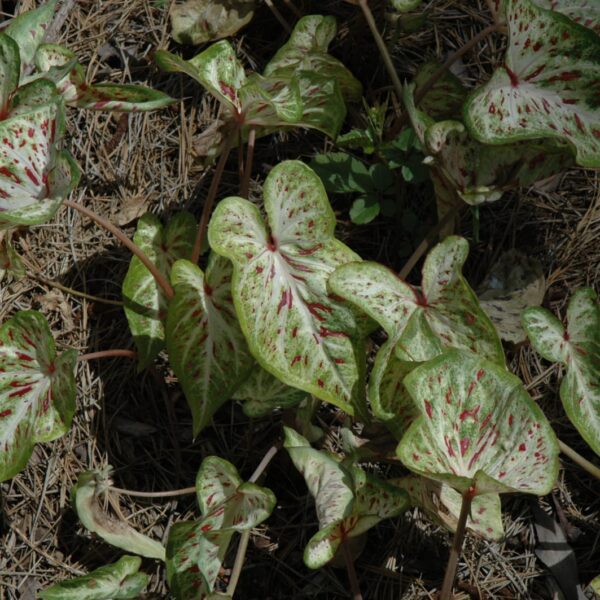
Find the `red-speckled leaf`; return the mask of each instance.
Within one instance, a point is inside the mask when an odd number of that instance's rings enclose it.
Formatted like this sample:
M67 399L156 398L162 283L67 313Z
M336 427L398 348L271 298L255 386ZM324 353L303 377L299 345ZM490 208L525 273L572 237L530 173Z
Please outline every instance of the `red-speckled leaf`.
M491 80L472 94L465 105L465 117L470 133L482 142L494 144L543 137L557 139L569 143L575 152L577 163L583 166L594 167L600 166L600 38L592 31L574 23L561 14L539 8L530 0L505 0L505 10L509 33L509 41L504 65L496 70Z
M0 327L0 482L11 478L25 467L36 443L51 441L61 436L69 429L75 408L76 391L74 373L77 355L75 351L69 350L57 357L50 329L42 314L32 311L19 312Z
M17 87L19 83L20 69L20 63L18 46L14 40L5 34L0 34L0 116L4 119L10 109L9 101L13 92Z
M19 48L21 67L21 75L28 71L33 61L36 50L43 40L47 30L54 16L57 0L50 0L38 8L24 13L13 19L4 32L16 42Z
M232 265L227 259L211 254L205 274L194 264L186 260L179 260L172 266L171 280L176 296L169 302L166 326L166 343L170 363L183 389L193 415L193 429L195 437L208 424L219 407L229 400L236 389L247 377L254 361L249 352L237 320L231 295Z
M600 35L600 4L595 0L534 0L535 4L543 8L549 9L564 14L576 23L593 30Z
M4 235L0 241L0 282L7 274L11 275L13 279L17 280L25 277L26 272L21 258L15 249L11 241L11 233L15 230L8 230Z
M590 288L583 288L575 292L569 302L567 314L568 324L566 329L549 311L541 308L529 308L523 314L523 325L534 348L546 359L566 364L567 372L561 383L560 394L566 413L581 435L595 452L600 456L600 309L596 292Z
M164 322L167 316L167 298L148 269L134 256L131 261L128 271L123 282L122 291L127 319L138 349L139 369L146 369L165 345L165 337ZM182 212L174 216L165 228L156 216L148 213L139 220L134 239L136 244L156 266L165 277L169 278L172 265L179 259L190 259L196 231L196 222L191 214Z
M267 415L277 408L287 408L296 406L308 396L306 392L289 386L285 384L256 364L247 378L231 397L235 399L244 401L243 408L245 415L252 417L262 417Z
M442 119L455 118L461 116L462 106L467 94L467 90L458 77L449 70L445 70L432 87L423 98L419 104L420 110L434 119ZM419 67L413 79L412 88L423 86L442 65L434 60L430 60Z
M421 509L432 520L454 533L458 523L462 502L462 496L451 487L438 481L418 476L409 476L396 480L390 480L389 484L394 484L407 491L409 495L411 503ZM501 502L498 493L477 495L473 500L470 514L467 520L467 527L471 532L491 541L499 541L505 537L501 513Z
M334 238L335 219L320 178L309 168L299 161L286 161L275 167L265 181L264 191L268 228L255 205L241 198L228 198L220 202L209 225L208 236L212 249L233 261L234 273L232 289L237 313L251 352L263 367L284 382L334 404L351 414L363 407L363 360L362 333L352 310L327 292L326 283L329 275L338 265L359 259L351 250Z
M229 110L232 116L241 114L242 108L239 96L239 91L246 81L246 77L243 66L238 59L231 45L228 41L223 40L214 44L187 62L176 55L163 50L156 51L155 59L160 68L169 72L180 72L185 73L197 81L222 104L224 108Z
M449 484L461 493L474 486L476 494L492 493L523 492L542 495L551 491L558 473L558 442L543 413L527 393L519 379L498 365L465 351L450 350L442 355L415 369L403 381L422 415L413 423L399 444L397 452L404 465L418 474Z
M139 572L141 564L141 558L132 556L123 556L115 563L97 568L88 574L58 583L39 592L38 597L42 600L115 600L138 599L149 582L149 575Z
M219 457L210 456L204 459L197 476L196 483L199 504L203 517L195 522L177 523L170 531L167 546L167 577L177 599L184 600L200 598L212 591L230 541L234 532L252 529L269 517L277 502L271 490L251 483L243 482L234 466Z
M341 62L327 53L329 45L337 33L337 26L334 16L309 15L300 19L296 25L287 43L281 47L265 68L264 75L269 76L291 78L295 75L300 75L304 72L316 74L327 80L336 81L340 87L343 97L350 101L359 101L362 96L362 85Z

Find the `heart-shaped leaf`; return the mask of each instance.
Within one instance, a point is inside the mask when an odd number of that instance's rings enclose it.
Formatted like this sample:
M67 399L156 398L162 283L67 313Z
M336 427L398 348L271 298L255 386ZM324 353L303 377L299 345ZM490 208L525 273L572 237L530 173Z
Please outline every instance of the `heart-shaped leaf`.
M85 471L79 477L76 485L71 492L71 502L83 526L89 531L96 534L108 543L129 552L164 561L165 557L165 549L160 543L137 531L126 522L116 518L104 511L100 503L100 497L111 483L109 476L111 467L96 471Z
M307 544L304 554L304 562L310 568L316 569L322 567L334 557L341 544L352 538L362 534L382 520L399 515L409 507L408 495L403 491L367 474L356 466L348 470L333 458L312 448L307 440L292 429L285 428L285 440L284 445L296 467L303 475L312 496L314 497L319 525L319 530Z
M565 15L575 22L585 27L592 29L598 34L600 34L600 5L594 0L534 0L535 4L543 8L549 9L561 13Z
M350 309L327 293L326 282L329 275L338 265L359 259L351 250L334 238L335 217L320 179L312 170L299 161L286 161L276 166L269 174L264 185L265 209L268 220L268 227L255 205L241 198L228 198L220 202L209 224L208 237L214 251L230 259L234 266L232 290L237 314L251 352L262 366L282 381L334 404L351 414L362 407L363 362L361 336L356 318Z
M166 342L170 363L183 389L192 412L195 436L207 425L218 408L232 397L233 393L248 375L254 361L248 350L237 320L231 295L232 265L227 259L211 254L205 275L197 266L186 260L179 260L172 266L171 279L176 295L169 303L166 325Z
M553 138L567 142L575 151L577 163L583 166L594 167L600 166L600 107L599 92L600 70L600 37L590 30L576 24L558 13L539 8L530 0L505 0L505 8L509 39L504 65L496 70L491 80L472 94L465 105L465 117L470 133L480 141L493 144L536 138Z
M74 413L76 390L74 375L77 353L71 349L57 356L50 328L42 315L34 311L22 311L5 322L0 329L0 449L0 482L11 478L25 467L36 443L52 441L68 431Z
M174 4L170 14L173 38L179 43L184 44L200 45L210 41L235 35L239 30L249 23L253 16L257 4L256 0L186 0L186 1Z
M104 83L93 85L87 83L83 67L78 63L75 54L66 48L53 44L43 44L37 50L35 57L36 66L41 76L52 78L67 104L85 109L126 112L154 110L168 105L173 102L172 98L161 92L140 85L126 84L112 84Z
M521 324L521 313L528 307L538 306L542 303L545 292L545 279L539 261L534 258L516 250L510 250L502 254L493 266L478 289L478 294L480 305L493 322L501 337L516 344L526 340L526 335Z
M167 576L173 592L178 600L203 597L212 591L226 552L234 532L252 529L268 518L275 506L276 498L269 489L242 480L232 464L220 458L211 456L204 459L197 476L196 485L198 500L203 517L199 521L176 523L170 530L167 545Z
M543 413L527 393L519 379L498 365L466 351L451 350L415 369L404 380L404 384L421 412L421 416L412 424L396 450L404 465L416 473L448 484L461 493L473 488L472 494L522 492L543 495L551 490L558 474L558 442Z
M290 78L302 71L319 75L326 80L332 80L337 82L345 99L352 101L359 101L362 96L362 85L340 61L328 54L327 49L337 33L337 25L334 17L318 15L309 15L300 19L294 28L288 41L277 52L265 68L264 73L267 76Z
M446 119L460 117L467 90L458 77L447 69L435 82L435 83L422 99L419 105L420 110L434 119ZM414 89L418 89L427 82L439 69L443 65L435 60L430 60L419 67L413 79Z
M57 3L57 0L49 0L38 8L24 13L13 19L4 32L16 42L19 47L21 75L25 74L29 69L32 64L36 50L43 40L54 16Z
M128 271L123 282L122 291L127 319L138 349L139 365L140 370L147 368L165 345L165 336L164 323L167 317L167 299L165 293L158 285L149 270L134 256L131 261ZM139 221L133 240L165 277L169 278L172 265L179 259L190 259L196 231L196 222L191 214L183 212L174 216L165 228L157 217L151 214L145 214Z
M411 503L419 508L430 518L435 522L451 531L456 532L462 504L462 496L448 485L428 478L416 476L409 476L388 482L405 489L409 495ZM471 512L467 519L467 528L472 532L486 539L497 542L505 537L501 513L501 503L499 495L494 493L479 495L474 498L471 507Z
M141 565L141 558L134 556L123 556L115 563L98 568L86 575L58 583L40 592L38 597L42 600L123 600L139 598L144 588L148 585L149 576L138 571Z
M600 310L596 293L590 288L583 288L575 292L569 302L567 313L568 324L566 329L552 313L542 308L529 308L523 314L523 326L534 348L546 359L566 365L567 372L561 383L560 396L567 415L581 435L595 452L600 456Z
M18 87L20 74L20 65L19 50L15 41L4 33L0 33L0 118L4 119L10 109L10 99L13 92Z
M368 262L352 263L339 267L329 279L329 287L336 294L352 302L382 326L389 337L377 354L369 387L369 396L375 415L391 424L393 431L401 433L414 417L415 412L412 402L403 389L402 378L414 365L401 366L402 362L414 363L428 360L450 347L466 349L504 365L504 355L500 341L491 322L479 305L476 297L460 271L468 255L468 242L461 237L449 237L432 249L424 264L421 292L398 278L393 272L379 264Z
M235 399L244 401L243 408L245 415L252 417L262 417L267 415L277 408L287 408L296 406L307 397L307 392L288 386L256 364L247 378L231 397Z
M391 4L394 9L399 12L409 12L414 10L418 8L421 4L422 0L391 0Z

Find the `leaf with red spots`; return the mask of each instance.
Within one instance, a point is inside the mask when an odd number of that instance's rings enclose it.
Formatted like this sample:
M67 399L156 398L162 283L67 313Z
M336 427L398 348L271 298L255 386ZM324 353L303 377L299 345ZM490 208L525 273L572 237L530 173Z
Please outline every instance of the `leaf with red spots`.
M576 24L560 14L540 8L530 0L505 0L505 8L509 39L504 65L496 70L490 81L472 94L465 105L465 117L470 133L481 142L496 144L538 138L550 138L568 143L574 151L578 165L590 167L600 167L600 37L590 30Z
M405 490L409 495L411 503L423 511L427 517L454 533L457 527L462 503L462 496L448 485L428 478L413 475L396 480L389 480L390 484L396 485ZM501 503L499 495L495 493L478 495L473 499L470 515L467 520L467 528L472 532L487 540L494 541L500 541L505 536L501 513Z
M590 288L582 288L575 292L569 302L567 313L568 323L566 329L559 320L547 310L542 308L529 308L523 314L523 325L534 348L546 359L566 365L567 371L560 388L560 396L566 413L581 435L594 451L600 456L600 309L596 292Z
M165 557L165 549L161 543L137 531L121 518L117 518L105 511L101 497L112 483L109 473L113 470L109 467L95 471L85 471L79 477L76 485L71 492L71 503L84 527L89 531L99 536L109 544L135 554L164 561Z
M165 345L165 336L164 323L167 317L167 299L165 293L158 285L150 272L137 257L133 256L122 286L125 313L138 349L139 365L140 370L147 368ZM136 244L156 266L165 277L169 278L172 266L179 259L190 259L196 231L196 221L191 214L183 212L175 215L165 228L156 216L148 213L139 220L134 239Z
M591 29L600 35L600 4L595 0L534 0L535 4L543 8L549 9L563 14L578 24Z
M144 589L149 583L149 575L138 571L141 565L141 558L134 556L123 556L114 563L97 568L88 574L58 583L39 592L38 597L42 600L123 600L140 598Z
M218 408L230 399L233 393L247 377L254 361L248 350L237 320L231 295L232 266L227 259L211 254L205 274L193 263L186 260L178 260L171 269L171 281L176 295L169 303L166 324L166 343L170 363L183 389L192 412L194 437L207 425Z
M54 17L57 0L50 0L36 9L25 12L12 20L4 32L16 42L19 49L20 59L21 75L25 74L32 65L35 53L39 45L41 44Z
M62 46L51 44L43 44L38 49L35 56L36 66L40 76L51 79L56 85L66 103L84 109L127 112L154 110L168 105L173 102L172 98L163 93L144 86L131 84L118 84L102 83L93 85L86 82L84 69L77 61L74 53Z
M5 322L0 329L0 482L11 478L25 467L36 443L52 441L68 431L74 413L76 389L74 375L77 353L71 349L57 356L50 328L42 315L34 311L22 311Z
M214 251L230 259L234 266L232 290L236 311L251 352L262 367L287 384L313 394L321 399L334 404L351 414L363 407L363 388L364 357L361 326L352 309L328 293L326 286L328 276L338 266L359 257L334 237L335 217L320 179L310 168L298 161L285 161L271 171L264 184L266 224L255 205L241 198L228 198L220 202L209 224L208 237Z
M274 376L257 365L255 365L249 375L239 388L233 394L232 399L244 401L243 410L246 415L255 418L267 416L274 410L278 408L287 408L296 406L308 396L306 392L286 385Z
M397 453L405 466L416 473L447 484L462 493L473 487L475 494L521 492L543 495L551 490L558 474L558 442L543 413L527 393L519 379L498 365L465 351L451 350L415 369L404 379L404 383L422 415L412 424L397 448Z
M178 600L201 598L213 591L215 582L234 532L252 529L268 518L275 506L276 500L271 490L242 480L232 464L218 457L210 456L203 460L196 481L198 501L203 516L199 521L176 523L170 530L167 543L167 577L172 590Z
M334 16L309 15L300 19L294 28L288 41L278 51L265 67L264 74L268 76L283 78L290 78L303 72L312 73L321 76L324 80L337 81L343 96L347 101L360 101L362 94L362 85L342 63L327 52L329 46L337 32L337 26Z
M339 267L329 279L329 287L336 294L350 301L379 323L387 333L388 339L377 354L369 387L369 397L375 414L390 425L396 433L401 433L414 417L415 410L401 383L402 377L411 369L411 365L402 366L397 363L426 361L450 347L466 349L504 365L504 356L500 341L492 324L479 305L476 297L460 271L468 255L468 243L463 238L449 237L432 249L424 264L422 287L420 291L401 280L392 272L379 264L370 262L352 263Z
M0 33L0 112L1 118L5 118L10 109L10 99L12 94L19 84L20 68L19 50L15 41L4 33Z
M399 515L410 506L406 492L377 479L367 474L358 467L345 468L329 455L312 448L307 440L293 430L284 427L285 433L284 445L296 467L304 477L310 492L314 498L319 525L319 530L309 541L304 552L304 561L307 566L314 569L322 567L334 557L341 543L362 534L384 519Z
M8 274L15 280L25 277L26 272L21 258L13 246L11 239L11 234L13 230L8 230L4 235L0 241L0 282Z

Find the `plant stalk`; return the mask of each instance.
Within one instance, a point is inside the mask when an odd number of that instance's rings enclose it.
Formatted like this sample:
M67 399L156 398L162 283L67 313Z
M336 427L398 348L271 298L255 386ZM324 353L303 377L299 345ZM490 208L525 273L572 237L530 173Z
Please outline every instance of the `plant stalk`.
M467 520L471 510L472 502L476 494L476 488L472 484L463 494L460 514L446 571L440 595L440 600L450 600L458 563L461 553L464 541Z
M225 144L225 146L219 158L203 208L193 249L191 260L193 263L197 263L200 257L208 225L212 210L224 169L232 147L232 137L230 137ZM235 136L237 132L231 135Z
M240 189L240 196L243 198L248 198L249 192L249 187L251 175L252 174L254 150L255 146L256 134L255 128L251 128L249 132L247 147L247 151L243 174Z
M341 544L342 551L344 558L351 588L351 591L353 600L364 600L361 593L358 579L350 551L347 544L347 540L345 537Z
M595 478L600 480L600 469L592 463L579 454L569 446L560 440L558 440L559 445L561 452L570 458L574 462L589 474Z
M97 224L111 233L138 258L153 276L156 282L163 290L169 299L173 298L174 294L174 290L168 281L146 255L133 241L129 239L125 233L106 219L78 203L65 199L64 204L91 219Z
M110 486L108 489L113 492L130 496L138 497L151 498L175 497L177 496L188 495L196 493L196 486L175 490L152 492L148 492L129 490Z
M78 362L87 361L95 359L105 358L112 357L127 357L133 359L137 359L137 353L134 351L126 349L111 349L85 354L78 356Z
M375 20L368 4L368 0L358 0L358 3L363 13L365 19L372 34L383 60L384 64L393 84L394 89L400 102L403 95L403 91L402 84L399 78L387 47L377 27Z

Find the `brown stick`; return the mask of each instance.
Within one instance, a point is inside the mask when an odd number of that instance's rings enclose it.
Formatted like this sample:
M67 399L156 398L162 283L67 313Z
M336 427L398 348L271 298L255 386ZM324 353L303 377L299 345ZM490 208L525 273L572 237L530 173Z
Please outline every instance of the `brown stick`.
M256 129L250 129L247 146L247 151L243 175L240 188L240 196L244 198L248 198L250 181L253 164L253 160L256 135Z
M162 288L168 299L174 298L174 291L171 285L163 275L140 248L131 240L127 236L124 232L114 225L111 222L78 203L66 199L63 204L73 209L86 216L111 233L138 258L153 276L158 285Z
M124 349L111 349L80 355L77 360L80 362L85 361L96 359L112 357L120 357L118 356L127 357L133 359L137 359L137 354L135 351Z
M341 543L342 551L344 558L348 575L353 600L364 600L361 593L358 579L350 551L347 542L347 538L344 537L343 541Z

